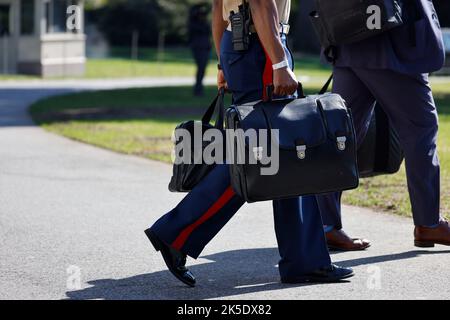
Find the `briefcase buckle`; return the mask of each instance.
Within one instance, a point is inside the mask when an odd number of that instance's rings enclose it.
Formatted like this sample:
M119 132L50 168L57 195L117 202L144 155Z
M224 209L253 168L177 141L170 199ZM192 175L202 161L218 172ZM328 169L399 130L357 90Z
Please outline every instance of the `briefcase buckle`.
M346 144L347 138L344 136L340 136L342 137L337 137L337 146L340 151L344 151L346 148Z
M302 160L306 158L306 145L301 145L296 147L297 153L298 158Z
M262 161L263 157L263 153L264 149L263 147L254 147L253 150L254 156L257 161Z

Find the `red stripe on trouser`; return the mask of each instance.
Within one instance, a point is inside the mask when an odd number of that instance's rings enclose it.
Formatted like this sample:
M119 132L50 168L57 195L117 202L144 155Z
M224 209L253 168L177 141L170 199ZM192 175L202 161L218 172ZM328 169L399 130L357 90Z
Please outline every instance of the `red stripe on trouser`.
M266 58L266 62L263 75L263 100L266 101L268 100L267 88L273 85L273 73L272 62L268 54L264 48Z
M204 223L213 216L219 211L232 199L235 194L231 186L230 186L212 206L196 221L184 229L172 244L172 247L177 250L181 250L187 240L194 230Z

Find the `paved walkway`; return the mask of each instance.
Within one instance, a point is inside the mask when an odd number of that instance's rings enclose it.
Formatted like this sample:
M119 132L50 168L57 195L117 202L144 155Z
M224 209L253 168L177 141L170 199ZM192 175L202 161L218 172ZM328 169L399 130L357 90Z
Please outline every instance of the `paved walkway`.
M78 90L148 85L157 84L148 79L142 83L129 83L125 81L67 82L63 85L17 84L0 90L0 299L281 299L402 299L406 298L431 299L450 299L450 249L443 247L421 251L412 246L412 220L352 207L345 207L345 223L351 235L361 235L373 239L373 247L366 252L338 253L332 255L334 261L346 266L354 267L357 274L349 283L323 285L280 285L276 265L278 259L270 203L246 205L212 242L198 261L188 261L198 278L198 287L191 289L184 287L167 272L159 255L153 251L143 233L145 228L181 199L182 195L168 193L167 188L171 170L169 165L102 150L48 133L33 125L26 112L27 105L41 97ZM167 84L190 84L188 80L176 79Z

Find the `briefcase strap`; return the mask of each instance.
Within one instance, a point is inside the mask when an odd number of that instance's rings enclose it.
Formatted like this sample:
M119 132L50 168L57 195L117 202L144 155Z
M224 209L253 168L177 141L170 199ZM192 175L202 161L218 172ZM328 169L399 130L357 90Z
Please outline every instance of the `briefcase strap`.
M331 74L331 75L327 81L319 92L320 95L325 94L328 90L333 80L333 74Z
M217 116L215 126L218 129L223 130L224 124L224 101L225 89L221 88L218 93L218 94L206 111L201 120L203 124L209 124L216 110L217 110Z

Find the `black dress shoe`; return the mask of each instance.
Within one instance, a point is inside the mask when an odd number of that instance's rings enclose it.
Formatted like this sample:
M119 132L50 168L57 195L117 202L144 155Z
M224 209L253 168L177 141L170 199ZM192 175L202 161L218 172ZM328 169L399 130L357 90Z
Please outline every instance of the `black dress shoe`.
M283 283L290 284L311 282L320 283L327 283L338 282L344 279L350 278L350 277L354 276L354 271L350 268L345 268L337 266L332 264L328 267L318 269L306 275L293 278L282 278L281 281Z
M185 267L186 261L187 256L166 244L162 241L148 228L145 233L156 250L156 251L160 251L167 266L170 272L178 279L187 285L193 287L195 286L196 282L194 275Z

